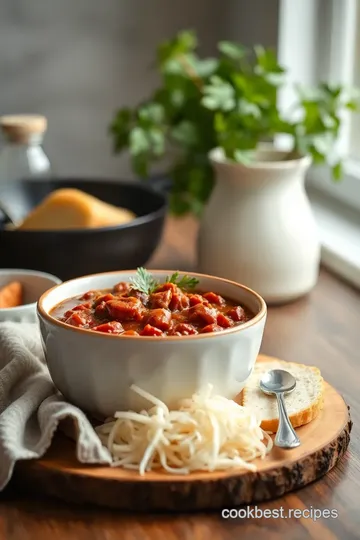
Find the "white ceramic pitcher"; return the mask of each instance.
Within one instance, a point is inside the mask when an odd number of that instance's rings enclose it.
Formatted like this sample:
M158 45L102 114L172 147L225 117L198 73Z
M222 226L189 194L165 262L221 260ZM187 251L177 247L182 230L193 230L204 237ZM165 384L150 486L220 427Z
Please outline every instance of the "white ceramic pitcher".
M227 278L243 284L255 290L269 303L279 303L289 301L308 293L317 282L320 258L320 245L316 223L304 187L305 174L311 163L310 157L289 158L287 153L276 149L270 144L262 144L256 154L256 158L252 164L247 166L226 160L221 149L214 149L210 154L210 159L216 174L216 185L202 219L198 242L198 259L201 272Z

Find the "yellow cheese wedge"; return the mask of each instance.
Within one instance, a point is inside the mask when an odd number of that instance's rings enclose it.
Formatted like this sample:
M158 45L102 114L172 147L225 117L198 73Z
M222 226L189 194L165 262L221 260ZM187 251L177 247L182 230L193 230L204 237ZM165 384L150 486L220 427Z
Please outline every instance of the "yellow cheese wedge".
M66 188L57 190L53 192L46 198L28 215L17 229L24 230L54 230L88 228L98 228L118 225L126 223L135 219L136 215L129 210L113 206L102 201L77 189Z

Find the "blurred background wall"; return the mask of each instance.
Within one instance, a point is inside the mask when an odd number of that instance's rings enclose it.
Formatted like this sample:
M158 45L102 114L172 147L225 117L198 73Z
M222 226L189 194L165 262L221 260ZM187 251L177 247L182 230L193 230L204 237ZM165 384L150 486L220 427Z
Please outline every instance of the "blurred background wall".
M107 128L114 111L123 104L133 104L146 95L156 83L156 74L150 69L155 47L161 40L171 37L179 29L192 28L198 32L202 50L205 54L214 52L218 39L234 39L249 45L256 43L273 46L277 45L278 0L51 0L0 0L0 114L41 113L48 117L49 128L44 145L57 174L65 175L112 176L127 177L131 175L126 157L112 156L111 142L107 134Z

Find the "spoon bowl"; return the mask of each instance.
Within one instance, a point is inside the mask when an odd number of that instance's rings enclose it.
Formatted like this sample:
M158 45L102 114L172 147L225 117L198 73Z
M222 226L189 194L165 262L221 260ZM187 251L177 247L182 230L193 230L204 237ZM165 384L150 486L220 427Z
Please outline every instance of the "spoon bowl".
M279 369L274 369L264 374L260 382L260 386L263 392L267 394L273 394L285 392L290 392L295 389L296 384L296 380L291 373L287 371Z

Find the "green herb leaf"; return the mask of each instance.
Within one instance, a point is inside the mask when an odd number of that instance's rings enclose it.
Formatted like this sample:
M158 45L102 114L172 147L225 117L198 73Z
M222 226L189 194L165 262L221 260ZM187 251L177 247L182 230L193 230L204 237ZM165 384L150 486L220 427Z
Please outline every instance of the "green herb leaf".
M195 288L199 281L198 279L185 275L180 278L179 277L179 272L175 272L175 273L171 275L172 276L166 278L166 282L172 283L176 284L179 288L184 289L190 289Z
M346 108L352 111L357 112L359 109L359 103L357 101L353 100L349 100L345 105Z
M247 151L235 150L234 155L234 159L238 162L247 165L251 164L251 163L253 159L253 152Z
M255 71L260 74L267 73L284 73L284 69L278 64L277 57L275 51L271 49L266 49L258 44L254 48L258 64L256 65Z
M144 267L137 268L137 273L135 277L130 277L130 281L135 289L146 294L151 294L156 288L159 284L159 282L153 278L153 277Z
M138 267L136 276L130 278L130 282L135 290L142 292L146 294L151 294L161 283L155 279L149 271L142 267ZM179 277L179 272L174 272L171 276L167 276L165 282L170 283L176 284L179 288L184 289L191 289L195 287L199 282L197 279L186 275Z
M161 104L157 103L150 103L140 108L139 113L139 119L143 125L148 125L159 124L163 122L164 118L164 108Z
M177 124L171 131L171 137L176 141L187 146L191 146L195 145L198 141L198 135L196 126L188 120L184 120Z
M343 173L342 163L341 162L337 162L332 168L332 171L333 177L335 181L339 181L342 177Z
M240 99L237 106L238 110L238 112L242 115L246 116L248 115L252 116L256 118L260 118L261 116L261 111L258 105L252 103L245 99Z
M197 45L197 40L195 32L189 30L185 30L178 33L172 40L166 41L158 47L157 54L157 59L160 66L164 66L168 60L177 56L178 55L189 53L195 49Z
M144 129L140 127L134 127L130 133L130 150L133 155L141 154L149 150L150 146L146 133Z
M165 150L165 139L163 131L158 128L154 127L148 130L148 136L151 146L151 151L157 156L162 156Z
M194 67L197 73L201 78L205 78L209 77L214 74L217 69L219 65L219 61L215 58L207 58L209 59L201 60L196 60L194 64Z
M235 94L234 89L231 84L223 80L217 76L212 76L210 79L210 83L204 87L204 96L202 99L202 103L206 108L211 109L218 109L228 111L234 108L235 104Z
M222 41L218 43L218 48L220 52L229 58L233 59L234 60L240 60L246 55L247 51L245 47L241 45L229 42L230 41Z

